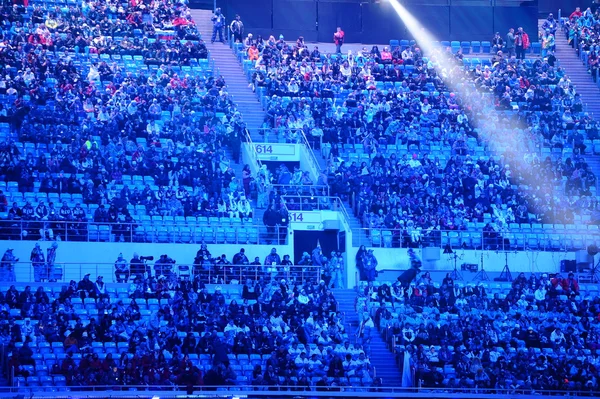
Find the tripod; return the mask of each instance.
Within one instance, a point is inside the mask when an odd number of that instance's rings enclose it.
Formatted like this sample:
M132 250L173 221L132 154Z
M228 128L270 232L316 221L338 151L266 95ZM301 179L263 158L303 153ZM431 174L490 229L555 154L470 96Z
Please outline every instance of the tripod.
M462 281L464 280L462 275L457 268L457 261L460 257L455 252L449 256L449 260L453 260L454 264L454 268L451 274L450 273L451 278L455 281Z
M481 254L481 270L474 276L473 281L489 281L490 279L487 273L484 269L484 264L483 255L483 251Z
M512 277L511 272L508 265L508 252L506 251L504 252L505 258L505 264L499 276L496 281L505 281L512 282Z

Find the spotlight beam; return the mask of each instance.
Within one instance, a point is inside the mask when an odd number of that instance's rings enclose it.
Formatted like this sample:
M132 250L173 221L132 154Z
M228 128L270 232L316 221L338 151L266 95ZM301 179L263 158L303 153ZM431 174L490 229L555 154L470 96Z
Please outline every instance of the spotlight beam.
M507 149L517 154L516 161L519 165L512 165L513 170L517 169L526 170L531 168L527 154L531 152L528 146L532 139L527 134L529 127L523 132L519 126L497 126L496 121L502 120L501 116L494 106L494 95L489 92L484 92L478 89L470 79L457 64L452 52L435 45L436 37L432 34L397 0L388 0L425 55L429 57L437 73L452 92L458 93L458 100L462 108L470 110L470 125L476 128L479 140L485 144L496 156L503 156ZM541 183L539 179L523 182L533 188L534 197L543 198L548 194L553 197L553 178L547 173L540 170L539 174L543 176ZM502 135L498 135L498 128L508 128Z

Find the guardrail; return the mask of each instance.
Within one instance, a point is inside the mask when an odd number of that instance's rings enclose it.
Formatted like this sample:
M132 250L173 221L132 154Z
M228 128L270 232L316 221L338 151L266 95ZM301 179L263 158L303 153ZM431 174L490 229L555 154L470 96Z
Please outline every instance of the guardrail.
M257 152L256 148L253 144L252 137L251 139L251 134L245 132L245 136L247 144L248 151L248 155L251 159L247 162L249 163L253 162L256 166L257 171L261 168L262 164L262 163Z
M174 385L78 386L46 386L29 387L25 386L5 387L0 387L0 392L6 393L35 394L41 391L51 392L58 391L54 394L50 393L43 396L49 398L64 398L64 392L78 392L80 397L127 398L147 399L158 397L163 398L183 398L240 397L326 397L358 398L362 397L375 398L403 398L407 397L432 399L439 398L456 398L458 393L461 398L477 399L512 396L516 395L520 398L527 399L538 399L540 395L569 397L574 396L594 396L597 391L589 390L540 390L512 388L508 389L490 388L433 388L411 387L364 386L330 386L326 387L288 386L283 385L271 386L263 385L259 386L247 385L193 386L188 390L186 386ZM230 391L236 395L226 394Z
M583 250L592 244L600 244L600 232L596 230L585 230L585 232L576 230L562 230L527 232L512 231L500 233L487 233L483 229L462 231L430 230L416 230L380 228L361 228L354 231L358 238L353 245L358 246L364 245L372 247L399 248L436 247L443 248L447 245L454 249L461 249L513 251L522 250L551 251L564 251Z
M306 151L308 155L308 161L311 165L312 170L316 172L317 176L323 169L315 155L313 147L314 147L308 140L308 139L304 131L301 131L301 134L302 142L306 147Z
M186 277L199 280L207 284L244 284L247 279L257 280L283 279L296 282L317 284L321 278L321 267L308 265L229 265L216 264L200 265L195 265L191 263L160 263L156 257L154 261L147 261L138 266L141 270L137 271L130 268L125 272L116 272L115 263L93 263L61 262L50 265L44 263L34 267L32 262L16 262L11 265L17 275L19 282L68 282L72 280L81 281L86 274L90 274L94 280L96 276L103 276L105 282L122 283L131 282L142 270L146 270L143 275L157 278L162 275L169 278Z
M300 211L316 211L325 210L338 211L343 205L338 197L320 196L292 195L283 195L284 204L289 212ZM293 199L293 202L289 201Z
M274 184L270 184L269 187L271 190L276 189L279 194L283 196L295 196L293 195L312 197L318 196L319 197L330 197L330 187L327 185L292 185Z
M215 221L203 223L197 222L166 223L156 220L135 221L128 223L109 223L89 221L79 222L24 220L16 220L4 219L0 220L0 240L47 240L51 241L57 239L64 241L91 242L125 242L148 243L185 243L198 244L203 242L217 244L246 244L269 245L277 241L281 245L285 244L287 235L287 227L281 226L275 226L271 228L237 218L222 218Z

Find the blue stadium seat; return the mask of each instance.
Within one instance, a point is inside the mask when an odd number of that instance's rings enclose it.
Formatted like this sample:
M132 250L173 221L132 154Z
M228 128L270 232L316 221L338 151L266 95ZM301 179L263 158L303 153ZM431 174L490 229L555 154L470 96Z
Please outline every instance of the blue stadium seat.
M491 42L487 41L482 41L481 43L482 49L482 53L483 53L487 54L491 52Z
M467 41L462 41L460 44L460 46L463 52L463 54L470 54L471 50L471 42Z

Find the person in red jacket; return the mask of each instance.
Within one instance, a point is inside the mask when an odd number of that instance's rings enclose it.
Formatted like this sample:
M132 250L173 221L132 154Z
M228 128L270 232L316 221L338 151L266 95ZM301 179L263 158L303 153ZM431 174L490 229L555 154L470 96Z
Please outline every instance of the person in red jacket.
M565 295L575 294L579 294L579 286L578 281L574 278L574 274L573 273L569 273L567 279L563 279L561 283Z
M515 51L517 59L525 59L525 53L530 46L530 42L528 34L524 31L522 27L519 27L515 35Z
M575 11L573 12L572 13L569 17L570 20L576 19L582 16L582 11L581 13L580 7L576 7Z
M337 27L337 29L335 33L334 34L334 42L336 46L336 53L341 53L341 46L342 46L344 42L345 34L341 27Z

